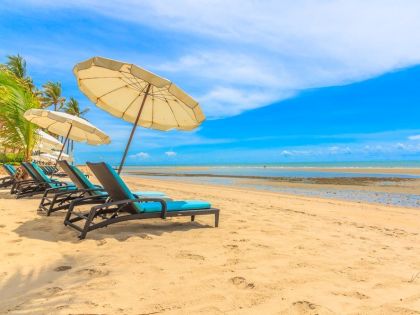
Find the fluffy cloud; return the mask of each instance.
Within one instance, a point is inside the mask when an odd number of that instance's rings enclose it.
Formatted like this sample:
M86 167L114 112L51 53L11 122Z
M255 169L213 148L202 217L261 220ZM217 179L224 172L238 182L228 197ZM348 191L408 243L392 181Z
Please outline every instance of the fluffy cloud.
M144 152L140 152L132 155L129 156L132 158L148 159L151 156L148 153Z
M173 151L167 151L166 150L165 155L169 157L173 157L177 155L177 153Z
M113 1L85 0L60 1L50 0L23 0L18 3L9 1L12 7L22 6L26 11L30 5L43 9L56 10L72 8L91 12L118 20L158 29L163 32L171 33L171 38L179 39L183 49L175 49L171 62L158 58L146 65L174 80L181 86L188 86L187 90L199 100L209 117L220 117L233 115L289 97L304 89L348 83L372 77L398 68L420 63L420 38L416 32L420 27L420 1L410 0L401 2L389 0L358 0L350 1L338 0L326 1L312 0L290 1L251 1L235 0L229 1L215 0L197 1L181 0L173 1L157 0L153 1L117 0ZM182 38L194 38L191 42Z
M412 135L414 136L409 136L408 139L411 140L420 140L420 135Z

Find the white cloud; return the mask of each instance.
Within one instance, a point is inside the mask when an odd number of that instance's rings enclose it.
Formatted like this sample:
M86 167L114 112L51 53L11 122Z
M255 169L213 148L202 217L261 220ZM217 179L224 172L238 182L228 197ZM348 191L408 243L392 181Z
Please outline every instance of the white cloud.
M420 140L420 135L412 135L414 136L409 136L408 139L411 140Z
M165 155L169 157L173 157L177 155L177 153L173 151L167 151L166 150Z
M285 157L289 157L293 155L293 153L291 151L287 150L283 150L280 154Z
M416 0L399 1L385 0L352 0L251 1L237 0L226 1L218 0L195 1L185 0L172 1L158 0L153 1L117 0L113 1L91 0L58 1L54 0L26 0L18 3L9 1L12 7L22 6L26 10L31 5L50 10L74 8L152 28L157 28L161 31L176 33L170 37L184 44L174 51L171 60L160 58L146 65L174 80L199 100L208 116L215 117L234 115L250 109L260 107L291 96L304 89L348 83L369 78L399 68L420 63L420 37L416 35L420 26L420 2ZM128 57L127 53L120 52L121 57ZM110 50L96 52L104 55Z
M146 159L150 158L150 155L148 153L144 152L140 152L132 155L130 155L131 158L135 158Z

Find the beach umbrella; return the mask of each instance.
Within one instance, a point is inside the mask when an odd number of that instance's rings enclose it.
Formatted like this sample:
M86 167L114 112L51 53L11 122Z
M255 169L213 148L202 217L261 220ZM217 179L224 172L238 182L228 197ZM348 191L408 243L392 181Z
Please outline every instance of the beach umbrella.
M66 113L41 109L30 109L24 113L24 117L29 121L54 134L65 137L64 143L62 144L60 152L56 160L60 160L64 148L69 138L70 139L79 142L85 142L92 145L97 145L110 143L110 137L89 122L79 117L72 115Z
M197 127L204 121L205 117L198 102L170 81L135 65L112 60L100 57L95 57L75 65L73 71L80 89L88 98L100 108L119 118L134 123L118 170L119 174L123 166L137 125L147 128L165 131L173 129L184 130L191 130Z
M51 152L49 151L56 150L60 150L62 146L62 143L57 139L52 136L41 130L37 130L36 132L38 137L38 140L34 148L34 151Z

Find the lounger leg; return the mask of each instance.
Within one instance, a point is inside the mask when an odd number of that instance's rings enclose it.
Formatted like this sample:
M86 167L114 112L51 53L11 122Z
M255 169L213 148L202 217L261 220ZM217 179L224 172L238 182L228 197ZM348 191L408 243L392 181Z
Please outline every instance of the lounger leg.
M192 222L195 221L195 215L193 215L192 214L191 219Z
M49 216L50 216L50 215L53 211L53 206L55 205L57 197L57 195L54 195L53 200L51 202L51 204L50 204L46 215Z
M86 235L89 230L90 225L93 220L96 213L96 211L95 209L91 209L91 211L90 211L87 219L85 223L85 225L82 232L81 233L79 237L80 240L85 239Z
M67 226L67 223L65 222L69 221L74 207L74 203L71 203L66 214L64 221L64 225Z
M219 211L215 212L215 227L218 227L219 225Z

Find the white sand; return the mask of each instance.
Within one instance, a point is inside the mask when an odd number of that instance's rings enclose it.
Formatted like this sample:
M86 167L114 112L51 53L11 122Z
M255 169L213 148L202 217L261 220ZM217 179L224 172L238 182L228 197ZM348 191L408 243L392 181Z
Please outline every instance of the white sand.
M206 186L155 180L138 180L131 178L127 182L135 190L161 190L175 198L208 200L221 209L220 228L213 228L213 216L198 217L196 222L191 222L186 218L121 223L90 233L85 241L78 241L76 232L62 225L64 213L57 213L50 218L35 214L39 199L11 200L6 190L0 192L0 314L332 314L420 314L420 210L284 195L225 187Z

